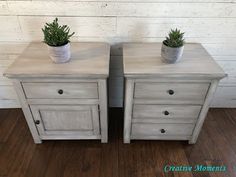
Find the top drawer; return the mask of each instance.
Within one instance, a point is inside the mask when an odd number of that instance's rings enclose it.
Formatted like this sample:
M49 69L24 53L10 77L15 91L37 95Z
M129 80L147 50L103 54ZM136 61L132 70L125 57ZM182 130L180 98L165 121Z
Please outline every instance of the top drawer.
M47 99L51 99L70 98L74 99L85 98L98 98L98 88L97 83L89 83L83 82L85 83L22 83L24 91L25 91L26 98Z
M151 83L143 82L136 82L135 85L134 99L149 99L145 101L149 103L150 103L173 104L175 103L180 104L178 103L187 104L202 104L204 101L207 92L209 87L209 83L159 83L149 82ZM138 104L138 100L134 100L137 102Z

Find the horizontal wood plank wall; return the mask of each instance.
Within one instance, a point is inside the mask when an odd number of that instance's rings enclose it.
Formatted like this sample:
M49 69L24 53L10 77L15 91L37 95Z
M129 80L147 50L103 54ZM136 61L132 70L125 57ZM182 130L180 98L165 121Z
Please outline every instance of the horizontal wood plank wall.
M236 107L236 28L236 0L108 0L53 0L49 1L41 0L2 0L0 3L0 21L2 26L0 30L0 108L16 107L20 107L10 81L2 76L3 72L25 48L30 41L41 41L43 36L41 30L45 22L52 21L57 15L61 23L65 23L71 26L71 30L77 32L71 41L103 41L108 42L112 45L110 74L109 85L109 104L113 107L121 107L123 103L123 85L124 81L122 73L122 53L121 42L161 42L169 29L177 27L186 32L186 42L197 42L201 43L226 72L229 76L222 80L213 101L212 106L217 107Z

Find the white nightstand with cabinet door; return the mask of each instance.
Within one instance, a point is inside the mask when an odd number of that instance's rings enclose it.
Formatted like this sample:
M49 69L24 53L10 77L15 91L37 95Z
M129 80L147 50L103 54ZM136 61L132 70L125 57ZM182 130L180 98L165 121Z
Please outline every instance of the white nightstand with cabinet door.
M47 46L42 43L31 43L22 54L5 72L5 76L13 79L15 88L20 100L25 117L35 142L41 144L42 140L57 139L101 139L105 144L108 140L107 100L107 80L109 73L109 68L110 46L104 43L71 43L71 51L72 55L71 59L68 63L60 64L54 64L48 55Z

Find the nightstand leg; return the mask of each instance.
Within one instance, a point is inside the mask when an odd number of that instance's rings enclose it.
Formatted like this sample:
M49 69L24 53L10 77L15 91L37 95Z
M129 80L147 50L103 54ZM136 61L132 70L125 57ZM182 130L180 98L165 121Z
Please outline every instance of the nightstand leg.
M188 143L192 144L196 143L197 139L202 128L203 124L208 112L210 103L212 99L217 88L218 84L219 81L217 80L213 80L211 83L210 87L208 91L207 95L205 99L205 101L203 105L198 119L195 127L193 131L192 138L188 141L191 141Z
M19 101L20 101L23 113L24 113L25 119L27 123L32 136L35 144L39 144L43 142L42 141L40 138L36 127L34 121L31 111L28 104L27 103L24 98L25 97L24 92L23 90L20 82L16 80L14 80L13 83L15 87L17 95L18 95Z
M124 143L127 144L131 143L130 142L130 139L126 138L128 139L124 139Z
M125 105L124 122L124 143L130 143L131 126L132 112L133 98L134 82L133 80L127 79L126 78L125 93Z
M108 118L107 101L107 83L105 79L103 80L99 80L98 84L99 86L99 94L100 110L100 118L101 134L101 142L103 143L107 143L108 141Z
M188 144L195 144L196 143L196 139L194 142L194 140L190 140L189 139Z
M42 144L42 140L38 139L34 139L34 143L37 144Z

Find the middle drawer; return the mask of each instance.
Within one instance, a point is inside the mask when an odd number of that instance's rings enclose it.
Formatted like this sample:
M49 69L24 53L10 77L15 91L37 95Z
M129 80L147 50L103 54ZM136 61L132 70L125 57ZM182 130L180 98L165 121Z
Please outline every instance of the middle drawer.
M92 82L70 83L45 83L41 82L43 83L22 83L23 88L27 99L54 99L67 98L76 99L89 98L94 99L98 98L98 87L96 82Z
M159 122L168 123L180 122L185 123L189 123L192 122L193 124L198 117L202 106L194 105L145 105L133 104L133 122L144 122L155 123Z

